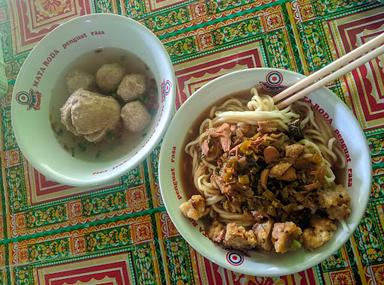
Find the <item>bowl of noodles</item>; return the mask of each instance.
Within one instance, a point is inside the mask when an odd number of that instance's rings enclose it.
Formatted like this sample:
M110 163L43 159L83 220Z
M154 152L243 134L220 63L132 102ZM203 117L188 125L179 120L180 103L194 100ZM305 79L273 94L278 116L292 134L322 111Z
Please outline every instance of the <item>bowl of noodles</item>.
M208 83L195 92L178 110L164 138L160 154L159 176L161 193L169 216L179 232L194 249L207 258L225 268L242 273L259 276L279 276L301 271L318 264L339 249L348 239L359 223L367 205L371 182L371 169L369 151L364 135L352 113L338 97L326 88L320 89L309 96L281 110L274 105L273 96L305 76L296 73L277 69L255 68L230 73Z
M58 26L44 37L29 54L19 72L13 90L11 106L12 127L17 144L28 163L49 181L77 187L90 187L120 183L122 177L138 166L159 143L174 113L175 80L173 67L167 51L155 34L138 22L125 16L105 13L86 15L74 18Z

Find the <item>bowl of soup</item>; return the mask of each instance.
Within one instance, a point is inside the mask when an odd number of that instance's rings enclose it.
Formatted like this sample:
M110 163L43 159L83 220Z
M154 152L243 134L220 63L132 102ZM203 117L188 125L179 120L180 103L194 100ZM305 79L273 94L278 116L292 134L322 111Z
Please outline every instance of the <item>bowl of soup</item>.
M64 184L76 186L100 185L117 178L138 165L159 142L172 116L175 93L175 82L172 64L166 50L156 36L144 26L129 18L111 14L98 14L78 17L59 26L42 39L31 52L24 63L18 75L12 97L12 123L17 142L23 154L30 164L49 179Z
M273 96L305 76L289 71L265 68L255 68L230 73L208 83L195 92L178 110L164 138L160 154L159 176L161 193L169 216L179 232L195 250L210 260L225 268L245 274L261 276L280 276L304 270L319 263L339 249L348 239L362 218L369 197L371 182L371 166L368 146L361 128L352 113L338 97L326 88L321 88L307 97L281 110L276 107Z

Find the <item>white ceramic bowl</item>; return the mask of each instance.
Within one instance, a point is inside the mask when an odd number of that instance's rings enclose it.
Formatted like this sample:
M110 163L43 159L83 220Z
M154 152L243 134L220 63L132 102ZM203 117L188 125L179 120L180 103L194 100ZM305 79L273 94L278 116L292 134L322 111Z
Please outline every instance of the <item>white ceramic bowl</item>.
M50 179L67 185L84 186L103 184L125 173L140 163L157 144L160 140L173 114L173 110L175 94L175 84L173 67L165 48L152 32L139 23L129 18L110 14L94 14L80 17L62 24L42 39L29 55L22 67L16 81L12 101L12 124L19 147L26 158L36 169ZM106 160L82 160L72 157L58 142L51 127L49 117L49 111L51 103L59 99L53 88L61 78L66 67L76 60L99 48L119 48L130 52L138 57L147 65L154 75L159 93L158 98L159 107L153 119L153 123L142 141L132 150L127 153L122 152L113 154L114 159Z
M318 104L319 112L331 119L333 128L337 129L344 141L350 157L347 167L349 175L347 185L347 190L352 197L351 208L352 212L346 223L348 228L344 228L340 225L332 239L322 247L312 252L301 250L280 255L268 255L252 251L249 257L234 251L224 249L214 243L200 232L204 229L201 224L193 225L190 220L184 217L179 210L180 204L187 200L180 170L180 158L184 155L183 144L187 133L193 123L204 110L225 96L235 92L249 89L259 82L265 82L270 88L275 88L281 85L291 85L305 76L293 72L275 69L261 68L254 68L235 72L225 75L210 82L202 87L196 92L183 104L174 117L163 141L160 156L159 174L161 193L167 210L171 219L180 233L194 249L207 258L225 268L242 273L259 276L280 276L304 270L319 263L337 250L346 242L357 226L365 210L369 196L371 183L371 168L369 150L364 135L352 113L338 97L325 87L311 94L310 98L314 105Z

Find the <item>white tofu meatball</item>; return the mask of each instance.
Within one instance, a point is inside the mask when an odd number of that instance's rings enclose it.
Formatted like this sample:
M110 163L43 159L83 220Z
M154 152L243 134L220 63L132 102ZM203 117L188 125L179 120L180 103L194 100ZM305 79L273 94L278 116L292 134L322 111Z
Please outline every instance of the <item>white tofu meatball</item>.
M270 251L272 246L271 239L271 235L273 227L273 221L271 220L267 220L266 222L262 223L258 223L253 226L253 230L255 234L257 240L258 246L267 251Z
M138 132L143 130L149 125L151 120L151 116L143 104L139 101L134 101L132 102L126 103L123 107L121 111L121 115L120 115L123 121L124 127L128 130L132 132Z
M65 76L66 84L68 92L72 94L74 92L79 89L92 89L95 85L95 78L93 75L81 70L74 70L72 71L71 71Z
M333 236L333 235L337 228L336 224L332 220L318 217L318 216L312 217L310 223L312 227L305 229L302 235L303 244L305 249L313 250L320 247L330 240Z
M124 76L117 90L117 95L121 97L124 101L130 101L135 100L142 96L144 94L146 87L145 80L145 76L141 74L129 74Z
M182 203L179 207L179 208L185 217L192 219L196 221L208 213L207 209L206 208L206 202L204 198L200 195L194 195L186 202Z
M250 249L256 247L257 243L257 239L253 230L249 230L247 231L243 226L237 225L235 224L237 223L228 223L226 227L226 231L223 243L226 247L236 249Z
M225 235L226 231L226 226L216 220L215 219L213 223L210 227L208 233L208 237L215 242L220 243L224 240Z
M105 64L103 65L97 70L96 75L96 83L100 90L107 93L115 91L119 85L123 77L124 73L124 69L120 64L116 63L112 63L110 64Z
M351 198L349 194L342 185L338 185L333 189L325 189L318 192L319 203L320 207L324 208L328 214L330 219L334 219L341 220L345 219L349 217L351 211L350 206Z
M302 233L302 232L301 228L296 225L295 223L291 222L287 222L283 223L275 223L273 227L272 234L272 241L276 252L279 253L284 253L290 250L294 246L293 242L299 240Z

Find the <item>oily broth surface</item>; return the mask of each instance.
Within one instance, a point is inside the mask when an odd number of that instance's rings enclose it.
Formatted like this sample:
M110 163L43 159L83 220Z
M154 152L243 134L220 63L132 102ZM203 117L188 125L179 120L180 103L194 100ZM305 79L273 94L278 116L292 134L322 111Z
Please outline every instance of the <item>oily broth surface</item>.
M51 92L55 93L50 102L50 120L52 128L56 138L62 147L74 157L83 160L91 161L96 159L102 161L114 160L122 157L134 149L142 141L146 134L152 127L156 111L155 109L149 110L152 116L152 121L148 127L140 132L134 133L126 131L121 125L117 131L108 133L103 141L96 143L87 142L84 138L75 136L67 130L60 120L60 109L71 94L67 91L65 77L68 72L79 69L90 73L94 75L100 66L107 63L120 63L125 69L126 74L131 73L140 73L145 75L147 79L147 86L145 95L147 102L150 98L158 103L159 97L156 82L152 73L146 65L136 56L124 50L115 48L100 48L83 55L79 58L73 60L61 73ZM124 103L118 100L123 107Z

